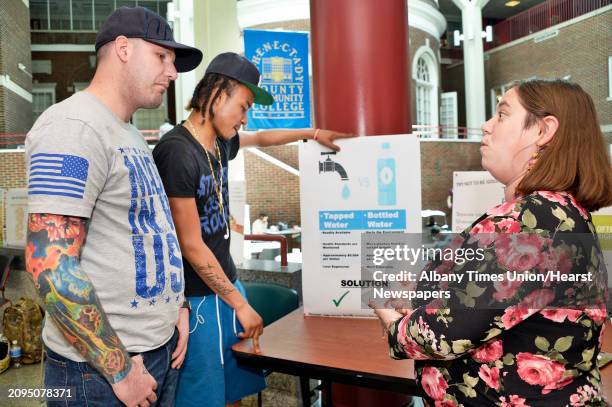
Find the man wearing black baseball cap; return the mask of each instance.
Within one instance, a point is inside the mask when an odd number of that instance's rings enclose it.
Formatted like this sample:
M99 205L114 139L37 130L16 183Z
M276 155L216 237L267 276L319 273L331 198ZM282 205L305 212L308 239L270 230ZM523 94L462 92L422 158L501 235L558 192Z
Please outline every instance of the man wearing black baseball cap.
M178 382L176 404L187 406L203 404L213 406L233 405L244 397L261 391L266 385L262 372L238 366L230 347L242 338L253 338L255 349L259 350L258 338L263 332L263 320L248 303L242 286L237 279L236 268L230 254L230 220L228 182L228 162L235 157L241 147L279 145L302 139L313 139L330 148L340 150L333 140L349 136L326 130L272 130L256 132L238 132L242 125L246 125L248 109L254 104L271 105L274 101L273 96L259 85L260 73L250 61L236 53L226 52L215 57L210 63L203 78L196 87L189 105L192 110L187 120L167 133L154 150L153 155L170 202L170 207L181 245L185 275L185 295L196 313L190 317L190 334L187 353Z
M183 270L176 232L168 208L168 200L148 146L142 135L129 121L137 109L158 107L171 81L176 79L178 73L194 69L203 57L199 50L175 42L168 24L162 17L141 7L131 8L122 7L116 10L101 27L96 40L98 63L95 74L88 88L51 107L41 114L26 138L26 157L29 176L29 220L28 247L33 248L26 263L27 269L33 276L47 311L43 334L48 356L45 377L45 386L75 389L68 401L80 406L92 405L173 406L178 373L184 359L188 334L188 310L185 306ZM66 400L49 401L48 406L65 405Z
M97 33L95 45L96 53L102 47L120 36L124 36L128 38L139 38L151 43L173 50L176 56L175 65L177 72L187 72L196 68L200 63L203 57L202 53L199 49L175 42L171 28L165 19L153 12L143 7L121 7L111 14L104 24Z

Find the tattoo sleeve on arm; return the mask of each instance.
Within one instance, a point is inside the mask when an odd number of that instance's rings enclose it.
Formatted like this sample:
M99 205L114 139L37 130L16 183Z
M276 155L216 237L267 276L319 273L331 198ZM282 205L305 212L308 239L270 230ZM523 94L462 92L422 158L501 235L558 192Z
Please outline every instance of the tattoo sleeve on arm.
M197 263L193 265L196 272L214 292L222 296L228 295L235 291L235 288L224 273L220 267L216 267L208 261L207 264Z
M131 368L131 359L109 322L103 310L91 281L80 265L80 253L86 234L86 220L82 218L49 214L29 214L26 254L26 270L31 274L48 314L70 344L111 383L116 383L125 377Z

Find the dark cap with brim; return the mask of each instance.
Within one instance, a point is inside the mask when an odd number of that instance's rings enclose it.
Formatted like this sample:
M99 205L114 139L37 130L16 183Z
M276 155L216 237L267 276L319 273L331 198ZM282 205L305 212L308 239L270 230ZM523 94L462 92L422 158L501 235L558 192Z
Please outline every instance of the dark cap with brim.
M238 81L250 89L254 96L254 103L265 105L270 105L274 103L274 98L269 92L259 87L260 74L256 66L246 58L233 52L227 52L218 55L211 61L205 73L218 73L229 77Z
M157 14L143 7L120 7L110 15L98 32L95 44L96 53L103 45L115 40L119 36L124 36L130 38L139 38L152 43L174 50L176 58L175 61L175 66L178 72L186 72L195 69L200 63L203 57L202 53L199 49L178 43L174 40L172 31L167 21Z

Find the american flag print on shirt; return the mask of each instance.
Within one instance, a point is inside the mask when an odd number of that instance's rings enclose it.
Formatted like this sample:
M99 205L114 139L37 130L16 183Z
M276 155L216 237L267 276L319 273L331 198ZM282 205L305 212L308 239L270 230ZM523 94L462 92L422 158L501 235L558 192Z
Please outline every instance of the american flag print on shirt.
M88 174L89 162L85 159L78 156L62 154L36 153L32 155L30 165L28 192L29 195L39 195L60 196L83 199Z

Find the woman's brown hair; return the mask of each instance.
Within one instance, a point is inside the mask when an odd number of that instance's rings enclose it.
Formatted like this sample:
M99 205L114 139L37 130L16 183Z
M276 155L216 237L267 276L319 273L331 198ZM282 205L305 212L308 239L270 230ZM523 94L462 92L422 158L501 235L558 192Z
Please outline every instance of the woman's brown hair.
M579 85L561 80L548 81L540 80L531 80L515 85L521 105L528 111L524 125L525 129L531 127L546 116L553 116L559 121L559 127L551 140L540 152L539 158L517 187L517 192L527 195L535 191L542 190L571 193L582 206L591 212L612 205L612 167L592 99Z

